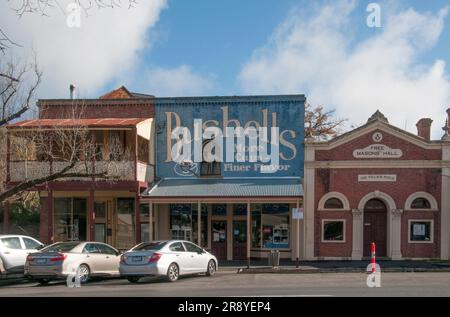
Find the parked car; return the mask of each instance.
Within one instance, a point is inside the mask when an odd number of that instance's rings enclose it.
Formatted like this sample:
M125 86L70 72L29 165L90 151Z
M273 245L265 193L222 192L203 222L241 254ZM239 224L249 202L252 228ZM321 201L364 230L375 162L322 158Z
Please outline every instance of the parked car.
M24 269L25 262L28 254L36 251L44 247L44 244L37 240L33 238L28 236L18 235L0 235L0 273L22 273Z
M80 283L86 283L90 277L102 276L104 277L119 276L119 270L120 252L108 244L97 242L58 242L44 248L38 252L28 255L25 265L25 275L29 278L35 280L41 284L47 284L50 280L63 279L72 274L75 275L78 269L80 273Z
M161 241L147 242L139 244L121 256L119 270L122 277L126 277L130 282L134 283L138 282L141 277L148 276L165 276L168 281L174 282L182 275L205 273L209 276L213 276L218 268L218 262L216 257L194 243L182 240L169 240L167 241Z

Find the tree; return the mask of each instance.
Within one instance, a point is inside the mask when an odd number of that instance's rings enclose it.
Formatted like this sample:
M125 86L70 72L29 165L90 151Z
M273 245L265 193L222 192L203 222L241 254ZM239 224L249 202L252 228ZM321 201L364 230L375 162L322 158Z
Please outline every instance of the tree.
M323 106L319 106L313 107L311 104L307 103L305 105L305 139L312 138L316 140L327 140L336 136L340 133L340 130L348 119L336 118L338 119L333 118L335 110L324 111Z

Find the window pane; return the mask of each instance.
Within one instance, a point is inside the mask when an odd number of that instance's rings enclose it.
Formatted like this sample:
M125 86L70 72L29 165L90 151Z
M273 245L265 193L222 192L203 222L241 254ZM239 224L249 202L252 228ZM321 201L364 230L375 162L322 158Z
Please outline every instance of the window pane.
M103 244L96 244L97 248L99 249L102 254L115 255L117 254L116 250L115 250L108 246Z
M247 215L247 204L233 204L233 215L236 216L243 216Z
M344 222L342 221L326 221L324 222L323 235L323 240L326 241L344 241Z
M152 242L142 243L137 246L132 250L134 251L144 251L159 250L163 248L167 243L168 242L162 241L154 241L156 242Z
M36 249L41 246L40 245L40 244L33 240L28 238L23 238L23 239L25 246L26 249Z
M135 221L134 202L134 198L117 198L117 219L116 242L116 247L119 249L128 249L132 247L135 243Z
M150 210L149 205L148 203L143 203L141 204L140 205L140 217L141 221L149 221L150 214Z
M171 235L171 238L177 240L186 240L190 241L192 239L193 223L192 212L190 204L170 204L169 208L170 210Z
M202 252L202 249L195 245L194 244L185 242L184 245L188 253L189 252L195 252L197 253Z
M68 241L72 240L72 225L71 221L72 215L72 198L54 198L54 241Z
M417 198L412 202L411 207L411 209L430 209L431 207L430 203L427 199L423 198Z
M87 244L86 244L83 250L83 253L100 253L100 251L96 246L95 244L91 243Z
M324 208L329 209L343 209L343 204L341 200L337 198L331 198L327 200L324 205Z
M410 223L410 240L413 241L431 241L431 222L427 221L414 221Z
M13 237L9 238L5 238L1 239L3 246L10 249L22 249L21 242L20 244L20 239L17 237Z
M106 242L106 225L104 224L95 224L95 241L100 242Z
M51 245L40 250L42 252L68 252L75 248L75 247L79 245L79 242L60 242Z
M213 204L212 207L212 215L215 216L226 216L227 212L227 205L225 204Z
M181 242L176 242L172 244L171 244L169 248L171 251L178 252L185 252L185 250Z
M263 204L262 207L261 224L262 222L262 248L289 248L289 204Z
M95 217L98 218L105 218L106 216L106 202L94 202L94 207Z

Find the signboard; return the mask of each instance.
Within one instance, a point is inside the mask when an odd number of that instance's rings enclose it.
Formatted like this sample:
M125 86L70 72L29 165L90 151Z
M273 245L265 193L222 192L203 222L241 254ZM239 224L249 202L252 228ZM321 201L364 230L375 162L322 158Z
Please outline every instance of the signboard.
M303 177L304 155L304 133L303 124L305 96L301 95L273 95L264 96L202 97L180 98L155 98L155 105L157 128L157 169L159 177L188 178L196 178L203 175L218 175L225 177Z
M403 154L401 150L402 149L392 149L389 147L385 145L381 144L373 144L361 149L355 149L353 152L353 157L358 158L400 158Z
M396 179L397 175L393 174L362 174L358 175L358 181L361 182L396 182Z
M304 219L304 209L302 208L292 208L292 219L295 220L300 220Z

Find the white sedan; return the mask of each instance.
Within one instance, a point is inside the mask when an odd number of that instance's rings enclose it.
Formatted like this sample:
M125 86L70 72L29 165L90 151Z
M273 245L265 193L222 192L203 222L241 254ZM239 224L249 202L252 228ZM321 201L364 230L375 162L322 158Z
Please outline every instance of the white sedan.
M213 276L218 268L218 262L216 257L202 248L191 242L180 240L170 240L166 241L160 241L146 242L139 244L121 256L119 271L122 277L126 277L129 281L134 283L138 282L141 277L148 276L165 276L168 281L174 282L182 275L205 273L208 276Z

